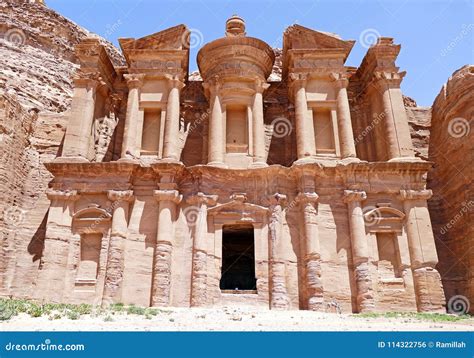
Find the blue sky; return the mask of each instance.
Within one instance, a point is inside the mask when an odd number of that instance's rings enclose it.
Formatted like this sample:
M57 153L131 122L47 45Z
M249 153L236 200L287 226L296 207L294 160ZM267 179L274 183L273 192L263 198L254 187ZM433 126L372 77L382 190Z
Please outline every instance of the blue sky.
M402 47L397 66L408 72L402 86L403 93L417 100L419 105L429 106L452 72L465 64L474 63L474 0L415 1L361 0L347 1L281 0L166 0L162 1L140 0L46 0L48 6L89 30L101 35L117 45L120 37L142 37L182 23L195 30L194 39L198 46L191 49L190 70L196 69L195 57L199 47L208 42L223 36L225 20L235 13L245 18L248 35L262 39L274 47L281 47L281 40L284 29L294 23L318 30L337 33L344 39L352 39L357 41L346 64L353 66L359 65L367 49L363 44L369 42L373 33L394 38Z

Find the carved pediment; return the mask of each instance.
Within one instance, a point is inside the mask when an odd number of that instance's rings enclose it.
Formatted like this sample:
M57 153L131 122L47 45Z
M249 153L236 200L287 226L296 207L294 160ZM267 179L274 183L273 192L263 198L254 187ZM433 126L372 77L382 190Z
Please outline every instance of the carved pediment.
M287 28L284 34L283 45L283 50L322 49L340 49L347 53L347 56L356 41L350 40L345 41L337 35L331 33L312 30L303 26L295 24Z
M138 39L128 38L118 39L123 52L125 53L129 50L180 50L189 49L189 31L185 25L179 25Z
M402 223L405 217L404 213L394 208L390 207L367 207L364 211L364 217L366 228L371 232L400 232L402 229Z
M223 221L244 222L262 222L269 212L268 208L259 205L248 203L246 202L246 198L244 194L238 194L232 196L230 201L226 203L218 205L208 210L208 215L213 216L218 219L222 219Z

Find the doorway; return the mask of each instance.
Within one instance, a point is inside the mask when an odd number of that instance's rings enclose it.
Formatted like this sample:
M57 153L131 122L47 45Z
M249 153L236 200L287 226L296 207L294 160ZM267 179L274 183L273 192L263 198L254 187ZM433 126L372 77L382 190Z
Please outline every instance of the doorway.
M222 268L220 284L220 289L225 291L229 290L238 291L256 291L255 263L254 230L252 225L226 225L223 227L222 250Z

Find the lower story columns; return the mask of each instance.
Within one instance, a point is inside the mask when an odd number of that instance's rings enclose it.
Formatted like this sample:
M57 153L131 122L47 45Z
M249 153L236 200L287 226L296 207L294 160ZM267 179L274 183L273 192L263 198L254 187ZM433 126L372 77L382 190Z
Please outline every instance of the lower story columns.
M352 259L354 267L354 273L357 290L357 311L360 313L373 311L375 307L374 300L373 284L370 276L369 263L369 253L365 229L365 224L361 202L367 198L365 191L348 190L344 190L344 200L347 204L348 208L348 215L350 231L352 254Z
M403 202L404 209L406 217L406 227L415 291L418 312L431 312L435 311L444 312L445 299L440 274L435 268L438 260L430 218L427 205L427 201L432 195L431 190L400 190L400 197Z
M121 291L123 279L124 263L124 241L127 237L128 227L129 202L133 199L133 191L129 190L121 191L111 190L107 192L108 199L112 201L113 214L112 218L111 231L108 252L104 289L102 301L102 305L108 305L112 303L117 303L121 301Z
M286 202L286 196L281 194L276 194L270 198L271 204L270 208L271 212L269 227L270 241L270 251L271 255L270 260L270 308L284 310L289 309L290 305L289 297L286 285L286 267L283 254L284 249L282 228L283 222L283 206Z
M174 232L173 219L176 209L176 205L181 201L182 197L177 190L155 190L154 194L155 198L158 202L159 208L157 238L154 252L151 294L151 306L168 306L170 302L171 270L171 264Z
M191 306L204 306L208 303L207 290L207 262L208 254L206 248L207 218L207 207L216 204L217 196L206 195L202 193L199 193L188 200L188 203L198 208L198 216L194 230L193 254L192 263Z
M319 197L315 192L309 193L299 193L296 199L299 202L303 216L304 224L304 259L305 277L306 299L307 310L319 311L323 310L324 296L321 267L321 258L317 221L317 211L314 205L318 200Z

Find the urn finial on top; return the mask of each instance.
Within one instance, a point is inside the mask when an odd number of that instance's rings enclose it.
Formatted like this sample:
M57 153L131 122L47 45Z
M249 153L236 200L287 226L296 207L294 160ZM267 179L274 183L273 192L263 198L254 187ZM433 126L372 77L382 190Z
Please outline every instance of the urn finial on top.
M226 33L225 33L227 37L238 36L244 36L246 35L245 28L245 22L242 18L235 14L234 13L226 22Z

